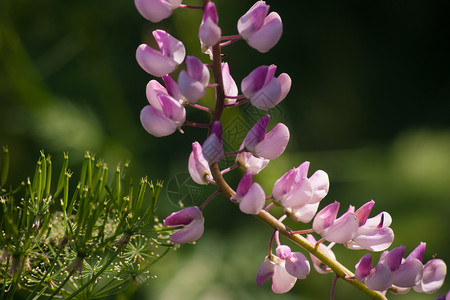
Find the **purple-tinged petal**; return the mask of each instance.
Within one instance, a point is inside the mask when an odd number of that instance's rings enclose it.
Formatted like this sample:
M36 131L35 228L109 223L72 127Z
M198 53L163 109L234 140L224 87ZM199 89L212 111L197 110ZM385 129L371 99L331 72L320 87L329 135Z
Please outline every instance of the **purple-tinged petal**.
M416 286L420 281L422 277L423 271L423 264L418 259L412 258L406 260L401 264L397 270L393 272L393 284L398 287L409 288Z
M286 260L285 265L286 271L291 275L299 279L305 279L310 272L310 264L307 258L302 253L298 252L293 252L291 256Z
M367 220L364 226L367 227L374 227L372 228L379 227L388 227L390 226L392 222L392 218L389 213L383 211L377 215L371 218L367 219Z
M394 239L394 233L391 228L370 228L360 227L357 232L353 239L353 242L351 241L345 244L347 248L356 250L362 248L367 250L376 252L385 250L390 247Z
M202 21L199 28L199 38L202 44L202 47L211 47L215 45L220 39L221 35L221 30L218 25L218 16L215 4L212 2L208 2L205 7L203 16Z
M259 109L264 110L268 110L275 107L281 94L281 86L278 80L273 77L264 87L259 90L249 98L252 105ZM245 93L244 94L246 97Z
M180 64L184 61L186 54L186 50L182 42L172 36L166 32L162 30L156 30L152 33L160 49L162 54L167 57L172 59L176 64Z
M184 124L186 117L186 112L184 106L182 105L177 101L168 95L161 94L157 96L160 103L161 109L165 116L170 120L178 127L179 127L183 124Z
M275 263L270 259L266 257L259 267L257 273L256 278L256 282L259 287L263 284L273 276L274 272Z
M281 87L281 93L277 101L276 100L276 104L280 103L286 97L289 92L291 87L292 81L289 75L285 73L281 73L277 78L277 79L280 83Z
M167 90L156 80L150 80L147 85L146 88L146 95L147 99L150 104L151 105L159 110L162 110L158 96L159 95L161 94L166 95L168 94Z
M205 86L200 82L192 78L188 75L188 73L183 70L179 73L178 82L179 88L182 93L191 103L195 103L201 98L205 95Z
M424 265L422 280L418 285L414 287L414 290L418 292L423 292L429 294L435 293L442 285L445 279L447 269L446 265L444 261L440 259L433 259L429 261Z
M196 219L194 220L189 224L185 226L181 229L177 230L169 237L170 241L171 241L176 244L183 244L195 241L199 239L202 235L204 231L204 222L203 218L199 218L201 219Z
M277 67L273 65L268 66L264 65L258 67L252 71L249 75L244 78L241 83L241 89L244 96L250 99L257 97L257 93L262 92L267 94L261 98L269 98L271 103L276 101L281 94L281 83L274 76Z
M278 123L270 132L266 134L264 139L259 143L255 146L253 153L259 156L271 160L276 158L282 154L286 148L289 141L290 135L288 127L282 123Z
M174 71L178 64L171 59L161 54L161 52L157 51L145 44L141 44L138 48L136 52L136 59L141 68L148 73L154 76L159 77Z
M309 223L314 217L318 209L320 203L318 201L317 203L311 204L307 204L298 208L292 208L290 212L288 213L289 217L295 221L296 222Z
M266 115L260 119L250 130L247 134L244 140L244 147L248 150L252 152L254 151L255 147L265 139L268 123L270 119L270 115Z
M290 192L294 185L298 170L294 168L285 173L284 175L275 182L272 192L272 196L279 204L283 200L287 193Z
M202 151L202 146L197 142L192 143L193 150L190 155L188 165L188 169L191 176L194 181L199 184L207 184L209 183L205 176L211 175L211 173L208 162L206 160L203 156Z
M135 0L135 5L140 14L145 18L150 21L155 23L167 18L171 15L173 11L180 6L182 0L172 0L168 1L154 0Z
M328 241L338 243L344 243L352 239L356 233L359 227L357 218L354 213L347 212L333 222L333 225L327 228L322 232L322 236Z
M185 97L184 96L180 91L177 83L168 75L163 75L162 78L166 87L167 91L167 93L171 96L176 100L181 103L182 103Z
M211 130L211 134L209 136L205 141L202 147L203 149L202 153L205 158L209 164L212 164L219 161L223 157L224 153L223 147L222 132L222 126L219 121L215 121L212 126Z
M329 178L327 173L321 170L317 170L309 179L313 187L313 194L309 204L313 204L318 203L326 196L329 190Z
M257 183L253 183L247 194L242 197L239 201L239 207L242 212L248 214L256 215L264 208L265 202L265 195L264 191L261 186ZM250 174L252 173L247 173Z
M156 137L161 137L170 135L177 130L177 125L172 122L171 120L167 119L163 112L153 107L154 106L146 105L141 111L140 115L140 119L141 123L145 130L151 134Z
M426 243L422 242L420 242L420 244L408 255L406 259L414 258L417 259L422 262L423 260L424 255L426 246Z
M238 89L236 83L232 77L230 73L228 63L222 63L222 74L224 89L225 96L234 97L238 96ZM236 102L236 99L234 99L226 98L226 104L232 104Z
M285 261L277 261L275 264L273 277L272 278L272 291L279 294L281 293L285 293L292 289L293 285L294 286L297 279L286 271L285 265Z
M240 181L236 190L236 198L239 199L245 196L249 191L253 183L253 174L251 173L245 173L242 177Z
M269 11L269 6L263 1L257 1L238 21L237 28L240 35L245 39L246 39L252 35L258 30L259 30L264 23L264 21Z
M371 254L366 254L361 258L355 266L355 278L359 281L364 283L366 279L370 274L372 270L372 258Z
M392 285L392 273L388 266L378 263L376 267L372 270L370 275L366 277L365 283L368 288L377 291L384 291L391 287Z
M297 182L305 178L307 178L308 170L309 170L310 162L308 161L306 161L302 163L297 167L298 171L298 177L296 178L296 182Z
M269 51L272 47L276 45L280 39L283 31L283 27L281 19L278 13L272 11L266 18L262 27L256 32L250 36L246 39L248 44L253 48L257 50L262 53Z
M314 219L313 224L313 229L316 233L321 234L323 233L325 229L331 226L332 226L336 219L340 204L340 203L336 201L328 205L320 211L318 212Z
M195 103L205 94L205 89L209 82L210 76L209 72L206 66L197 58L193 56L189 56L186 58L187 72L183 70L179 73L178 81L178 85L181 92L190 102Z
M175 212L170 215L165 219L164 220L164 225L166 226L170 226L187 225L193 221L195 219L202 218L202 211L196 206L192 206L194 207L188 207L181 210L177 212Z
M268 165L269 161L270 160L260 157L256 157L250 152L240 152L236 157L236 161L244 172L249 172L253 174L257 174L264 168Z
M359 226L363 226L366 222L371 211L375 203L372 199L371 201L370 201L366 203L358 209L355 213L357 217L359 222Z
M289 193L281 200L281 205L286 208L296 208L300 207L309 203L313 195L313 186L311 182L308 178L304 178L301 182L296 183Z
M380 263L382 263L389 267L391 271L396 271L399 267L402 261L403 256L405 252L405 246L400 246L393 249L387 253L387 254L380 258Z
M290 257L291 257L292 252L289 246L285 245L278 245L276 249L276 255L281 259L286 260Z
M202 213L200 209L196 206L192 207L189 207L173 213L167 217L164 221L164 226L184 226L180 229L177 229L170 237L171 241L176 244L182 244L192 242L200 238L204 231L204 221Z

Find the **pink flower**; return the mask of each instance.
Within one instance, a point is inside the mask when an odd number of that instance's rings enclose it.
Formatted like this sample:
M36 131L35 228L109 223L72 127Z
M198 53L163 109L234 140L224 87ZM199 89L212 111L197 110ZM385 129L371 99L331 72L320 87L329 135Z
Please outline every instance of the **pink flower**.
M192 103L196 103L205 93L205 89L209 83L210 75L208 68L197 58L193 56L188 56L186 59L187 71L182 70L179 75L178 80L179 89L184 96Z
M219 40L221 36L221 30L218 24L218 16L215 4L212 2L208 2L205 7L203 16L202 21L199 28L199 38L202 44L202 48L206 48L214 46Z
M275 201L280 204L292 219L306 223L311 221L317 211L320 201L327 195L329 188L329 181L327 173L321 170L316 171L309 179L307 175L309 167L309 162L304 162L299 167L292 169L286 173L279 179L275 183L272 191L272 195Z
M394 232L389 227L392 221L391 217L388 212L383 212L372 218L368 218L370 211L375 203L372 199L355 212L359 222L359 227L352 240L345 242L344 246L350 249L364 249L372 251L382 251L388 248L392 243L394 239Z
M388 251L383 252L375 268L372 267L371 254L365 254L356 265L355 277L358 281L365 283L368 288L378 291L383 291L393 286L402 293L406 293L411 288L419 292L432 293L436 292L442 285L444 281L446 273L446 265L441 259L432 259L423 266L422 261L426 245L421 242L410 254L405 260L403 257L405 250L405 246L401 246Z
M208 162L206 160L203 155L201 146L198 142L194 142L192 145L193 150L190 155L188 165L189 172L192 178L196 183L201 184L208 184L209 182L207 179L208 176L211 177L211 173Z
M210 165L219 161L223 157L224 153L223 147L222 132L222 126L219 121L215 121L212 126L210 135L208 137L205 141L202 146L203 150L202 151L203 155Z
M441 288L445 279L447 269L446 265L444 261L440 259L432 259L425 264L423 268L423 275L421 280L414 288L415 291L430 294L434 293Z
M350 206L349 210L340 217L336 218L340 206L339 202L335 202L330 204L317 213L318 214L314 217L313 226L313 230L317 233L323 237L328 241L338 243L344 243L352 239L356 233L359 227L358 219L354 213L354 208Z
M135 0L135 5L137 9L142 16L150 21L155 23L169 17L175 9L179 7L182 1L183 0Z
M279 245L276 250L276 255L267 256L259 268L257 273L256 282L260 286L272 277L272 290L276 293L286 293L293 287L297 279L305 279L310 272L310 264L306 257L301 252L291 252L291 249L285 245Z
M146 131L155 136L158 137L166 136L171 134L184 124L186 117L186 112L184 107L180 103L165 92L163 87L159 83L152 81L148 85L152 86L147 89L147 97L150 104L146 106L141 110L140 117L141 123Z
M285 293L292 289L296 282L297 278L289 274L286 270L285 265L285 261L273 255L266 257L262 264L260 266L257 273L256 279L256 283L260 286L266 282L267 280L272 279L272 291L276 293Z
M272 108L282 101L285 98L289 91L291 86L291 79L287 73L283 73L276 78L274 76L277 68L274 64L269 66L261 66L252 71L249 75L242 80L241 87L242 92L246 98L250 99L252 105L262 110L268 110Z
M176 69L178 65L182 63L185 57L186 51L182 42L176 39L169 34L162 30L153 30L153 35L160 49L160 52L154 49L145 44L141 44L136 51L136 59L141 68L153 76L159 77L172 72Z
M189 207L173 213L167 217L164 221L164 226L182 226L182 229L176 229L174 233L170 237L171 241L176 244L183 244L195 241L201 237L204 231L204 219L201 210L196 206L192 207Z
M262 157L270 160L276 158L281 155L284 151L289 141L289 131L286 125L279 123L268 133L266 135L266 132L270 116L266 115L257 122L248 133L244 141L244 147L247 151L251 152L258 157Z
M269 50L278 42L281 37L283 29L281 18L275 11L268 14L269 10L269 6L263 1L257 1L239 20L237 26L239 34L245 39L250 46L263 53Z
M238 204L240 209L243 213L255 215L259 213L263 209L265 202L265 195L264 191L261 186L257 183L253 183L253 173L245 173L241 179L238 186L236 190L236 195L235 199Z

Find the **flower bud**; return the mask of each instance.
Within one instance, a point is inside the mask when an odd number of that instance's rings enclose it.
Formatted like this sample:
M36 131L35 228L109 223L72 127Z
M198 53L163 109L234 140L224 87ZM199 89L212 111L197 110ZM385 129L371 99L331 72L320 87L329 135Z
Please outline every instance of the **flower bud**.
M219 121L215 121L212 126L210 135L208 137L205 141L202 147L203 148L202 152L204 157L210 165L219 161L223 157L224 153L223 147L222 130L222 126Z
M210 182L206 178L207 176L211 176L211 172L207 160L204 158L201 145L197 141L192 144L193 149L190 155L188 165L189 172L192 178L196 183L201 184L207 184Z
M188 56L186 59L187 71L182 70L179 75L178 80L179 89L184 96L192 103L196 103L200 98L204 96L206 87L209 83L210 75L208 68L197 58L193 56Z
M240 209L243 213L257 215L263 208L265 203L265 195L264 191L261 186L257 183L253 183L253 173L248 172L242 177L236 190L236 201L239 205Z
M199 28L199 38L202 44L202 48L206 48L214 46L220 39L221 35L221 30L218 24L218 16L215 4L212 2L208 2L205 7L203 16L202 21Z
M275 12L273 12L268 15L269 7L264 1L257 1L239 20L237 26L239 34L245 39L250 46L263 53L271 49L279 40L282 34L283 28L280 16Z
M135 0L135 5L137 9L142 16L150 21L155 23L160 21L169 17L175 9L179 7L183 0Z
M176 39L169 34L162 30L153 30L153 35L160 49L160 52L154 49L145 44L141 44L136 51L136 59L141 68L153 76L159 77L174 71L179 64L183 62L186 52L185 48L182 42Z
M196 206L192 207L189 207L173 213L167 217L164 221L164 226L184 226L180 229L177 229L170 237L171 241L176 244L183 244L195 241L199 239L202 235L204 231L204 219L201 210Z

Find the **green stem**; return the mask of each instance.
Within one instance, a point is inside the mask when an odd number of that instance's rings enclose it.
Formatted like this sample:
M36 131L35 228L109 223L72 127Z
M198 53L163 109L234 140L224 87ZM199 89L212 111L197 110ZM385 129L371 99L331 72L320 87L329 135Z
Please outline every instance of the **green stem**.
M53 299L54 296L59 293L59 292L65 285L69 280L75 271L75 268L73 268L69 273L65 279L59 286L51 295L48 300Z

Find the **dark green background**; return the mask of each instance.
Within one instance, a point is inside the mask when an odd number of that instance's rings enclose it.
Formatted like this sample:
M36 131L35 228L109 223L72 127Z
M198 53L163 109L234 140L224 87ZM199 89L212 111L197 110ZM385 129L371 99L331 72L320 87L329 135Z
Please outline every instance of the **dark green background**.
M420 241L427 241L426 260L434 254L450 262L450 223L448 217L450 210L450 29L448 16L450 1L267 1L282 16L284 33L280 42L266 54L261 54L241 41L223 49L237 85L251 71L261 64L277 64L279 73L286 72L292 77L293 85L288 97L274 111L271 126L280 120L290 127L291 141L285 154L271 163L257 178L269 194L273 184L284 172L306 160L311 161L311 172L321 168L330 175L331 189L322 206L332 201L341 201L342 211L351 204L357 207L373 198L376 202L374 213L385 210L392 214L396 237L393 246L405 244L409 253ZM52 155L57 166L64 152L69 152L72 168L76 171L86 149L94 152L112 165L130 159L132 176L166 180L166 188L176 175L184 176L187 171L187 160L193 141L203 142L206 133L203 129L185 128L185 133L158 139L148 135L139 123L139 112L146 103L144 86L152 77L139 68L134 57L137 46L143 42L155 45L150 32L160 27L185 42L188 54L199 56L207 63L207 56L201 54L196 36L201 17L200 11L178 9L172 17L157 24L150 23L138 14L132 1L105 1L7 0L0 3L0 145L8 145L11 153L11 182L18 182L31 174L40 149ZM223 198L219 197L205 209L206 233L196 246L187 246L160 263L156 272L160 276L135 296L154 299L228 299L327 299L332 276L319 276L314 272L287 295L275 296L267 285L260 288L253 283L257 268L266 254L271 229L251 217L243 215ZM236 21L254 2L216 0L223 35L236 34ZM249 127L259 115L250 109L232 109L224 116L224 126L230 128L237 123ZM350 269L365 252L351 252L335 245L335 252ZM161 219L177 208L166 189L160 200L159 211ZM339 283L336 300L363 297L347 284ZM209 187L196 192L184 205L198 204L208 197ZM206 114L188 109L188 121L207 122ZM431 296L411 292L402 299L435 299ZM210 105L213 97L210 92L201 104ZM229 175L230 182L235 185L239 177ZM191 191L189 186L182 186L181 191ZM186 4L201 4L192 0ZM226 144L232 146L241 141Z

